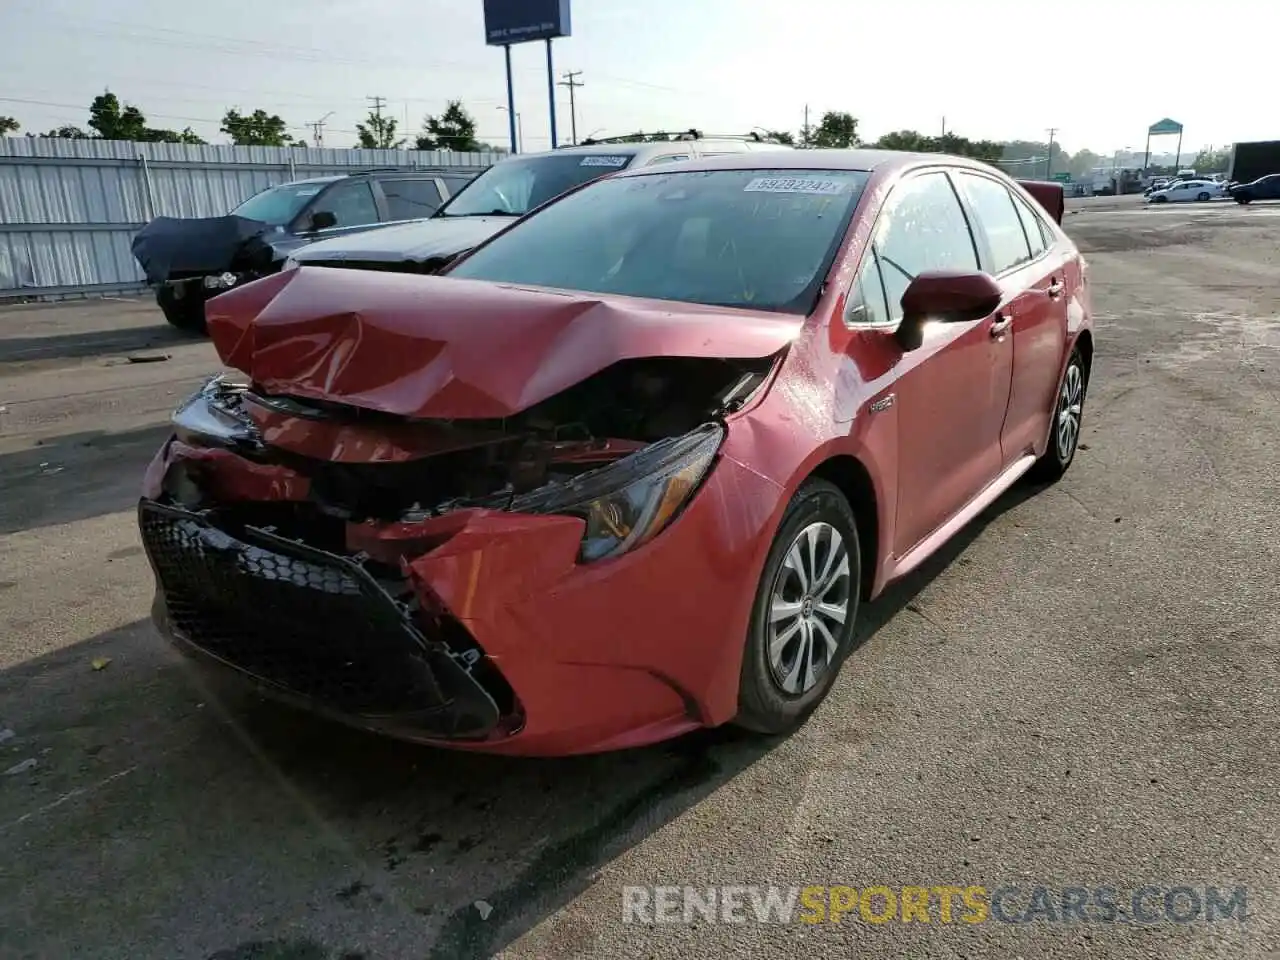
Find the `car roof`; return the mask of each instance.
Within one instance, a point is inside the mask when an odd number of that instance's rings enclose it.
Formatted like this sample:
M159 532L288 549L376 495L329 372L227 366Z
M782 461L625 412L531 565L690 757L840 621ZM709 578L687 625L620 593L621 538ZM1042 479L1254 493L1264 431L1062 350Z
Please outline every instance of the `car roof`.
M866 149L819 149L789 150L784 148L772 151L754 150L681 162L678 169L690 171L729 169L836 170L871 172L907 168L919 165L944 163L979 170L995 171L990 165L964 157L945 154ZM673 171L672 167L666 165L656 168L632 168L614 176L639 176Z
M279 186L289 186L309 184L325 184L360 176L381 177L389 178L411 176L434 177L453 174L464 176L475 176L488 167L476 166L455 166L441 165L422 167L386 167L354 170L350 173L322 176L288 181Z

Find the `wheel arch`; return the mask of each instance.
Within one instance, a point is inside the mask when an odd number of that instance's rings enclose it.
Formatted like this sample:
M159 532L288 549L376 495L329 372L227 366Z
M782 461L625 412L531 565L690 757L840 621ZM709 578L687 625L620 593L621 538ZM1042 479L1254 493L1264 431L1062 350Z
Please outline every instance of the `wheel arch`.
M879 501L871 474L864 463L855 456L848 454L836 454L816 465L806 479L819 478L831 483L839 489L851 507L857 524L861 572L860 596L863 601L871 598L879 567L880 542L882 533L879 512Z
M1083 372L1086 386L1088 385L1091 375L1091 371L1094 354L1093 336L1091 330L1087 328L1080 332L1075 342L1075 346L1080 352L1084 368Z

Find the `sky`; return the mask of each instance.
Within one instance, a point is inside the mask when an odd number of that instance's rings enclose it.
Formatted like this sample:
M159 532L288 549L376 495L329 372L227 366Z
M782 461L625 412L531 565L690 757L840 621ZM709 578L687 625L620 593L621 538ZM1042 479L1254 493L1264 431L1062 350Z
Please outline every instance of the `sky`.
M744 133L753 128L799 130L807 107L814 124L826 110L849 111L865 141L894 130L948 131L974 139L1046 141L1049 127L1066 150L1144 150L1147 126L1167 116L1185 125L1184 151L1245 140L1280 138L1280 118L1265 107L1280 7L1255 0L1218 0L1209 7L1165 3L1160 22L1114 0L1076 0L1059 4L1008 0L849 2L822 0L575 0L571 36L554 44L555 75L581 70L577 99L577 135L697 128L708 133ZM374 95L414 134L451 99L460 99L477 120L479 139L508 144L503 51L485 45L481 0L228 0L206 3L141 0L0 0L0 114L18 118L25 132L87 122L87 104L106 88L142 109L152 127L191 128L211 142L229 142L217 129L227 107L279 113L300 137L313 138L307 123L326 117L325 146L350 146ZM513 47L516 102L527 152L551 146L546 46L537 42ZM570 137L569 91L555 88L561 143ZM1153 152L1173 149L1176 139L1154 138ZM1203 26L1178 26L1184 13Z

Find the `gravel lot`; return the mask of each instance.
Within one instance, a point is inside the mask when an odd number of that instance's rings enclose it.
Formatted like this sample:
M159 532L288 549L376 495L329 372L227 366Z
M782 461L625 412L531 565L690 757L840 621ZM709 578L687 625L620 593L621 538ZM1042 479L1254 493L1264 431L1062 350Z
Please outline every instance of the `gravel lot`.
M384 742L298 715L192 672L153 635L145 621L152 588L130 507L172 405L218 363L210 344L172 335L148 300L0 308L0 957L240 960L737 956L1247 958L1275 957L1280 937L1280 819L1277 696L1280 686L1280 206L1199 205L1147 210L1124 198L1109 204L1073 203L1066 223L1092 262L1099 346L1081 454L1061 485L1008 495L934 561L867 612L866 635L826 706L790 740L763 744L715 733L624 755L549 762L471 757ZM1247 920L1183 923L910 923L623 925L623 886L690 883L1100 887L1247 886Z

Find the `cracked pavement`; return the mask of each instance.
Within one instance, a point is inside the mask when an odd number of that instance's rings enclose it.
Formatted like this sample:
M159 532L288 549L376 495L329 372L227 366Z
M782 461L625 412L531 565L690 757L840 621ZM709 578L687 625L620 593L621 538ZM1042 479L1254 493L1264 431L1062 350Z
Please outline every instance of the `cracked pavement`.
M172 334L148 300L0 308L0 774L0 839L0 957L177 960L383 960L486 957L931 957L1266 958L1280 941L1280 820L1277 699L1280 677L1280 206L1215 204L1145 209L1123 197L1106 205L1071 202L1065 224L1091 261L1099 340L1080 454L1056 488L1012 491L916 574L864 611L863 642L811 723L787 740L760 743L717 731L626 754L549 762L473 757L386 742L297 714L194 672L154 636L145 621L152 589L131 512L139 481L175 403L218 365L210 344ZM629 884L890 885L1248 887L1248 920L1207 923L959 923L623 924L622 889ZM138 351L169 359L130 364Z

